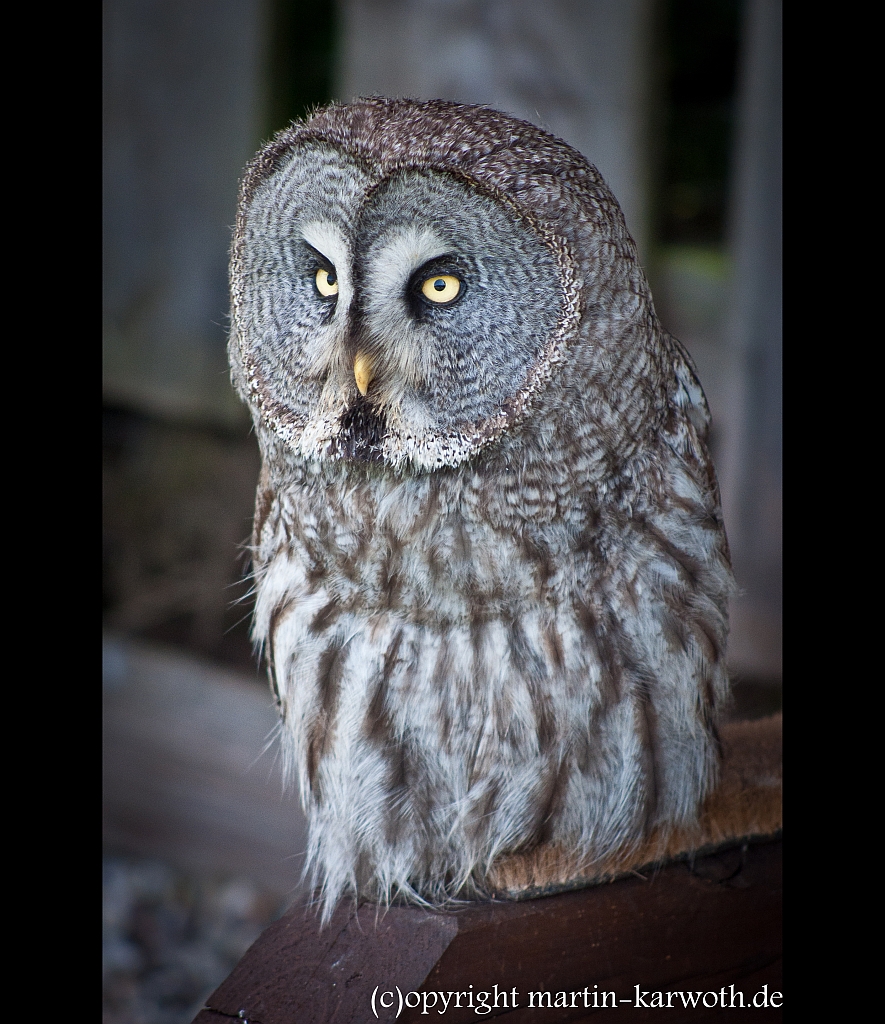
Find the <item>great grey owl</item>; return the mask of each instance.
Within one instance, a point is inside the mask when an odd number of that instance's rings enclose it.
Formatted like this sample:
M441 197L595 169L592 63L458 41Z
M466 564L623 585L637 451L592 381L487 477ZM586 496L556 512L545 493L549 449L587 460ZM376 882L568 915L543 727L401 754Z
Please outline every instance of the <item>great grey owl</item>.
M278 134L250 163L242 180L231 264L231 377L252 413L263 460L252 542L256 593L254 637L263 645L309 825L309 863L329 913L341 894L438 902L483 894L495 858L549 844L593 861L693 819L717 775L717 717L728 692L725 656L732 579L716 481L707 448L708 409L691 362L681 345L661 327L619 206L594 167L568 145L537 127L485 107L376 98L325 108Z

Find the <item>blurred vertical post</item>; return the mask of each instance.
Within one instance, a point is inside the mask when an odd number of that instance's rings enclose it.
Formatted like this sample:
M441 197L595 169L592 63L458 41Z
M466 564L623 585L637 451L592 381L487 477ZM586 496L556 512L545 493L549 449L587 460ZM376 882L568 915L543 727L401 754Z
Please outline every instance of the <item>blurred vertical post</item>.
M373 93L424 99L439 98L487 104L543 126L571 144L596 165L618 198L644 263L647 259L650 161L649 133L653 0L458 0L339 0L340 40L335 92L343 100Z
M264 0L108 0L104 5L104 284L103 351L105 400L117 406L166 417L226 425L244 422L245 412L230 388L226 358L227 254L235 212L237 179L264 131L264 92L267 4Z
M725 408L729 441L723 448L720 469L724 508L740 595L732 604L732 664L740 675L778 681L782 673L782 284L782 120L781 5L779 0L746 0L744 15L730 227L733 274L731 308L726 332L732 384Z

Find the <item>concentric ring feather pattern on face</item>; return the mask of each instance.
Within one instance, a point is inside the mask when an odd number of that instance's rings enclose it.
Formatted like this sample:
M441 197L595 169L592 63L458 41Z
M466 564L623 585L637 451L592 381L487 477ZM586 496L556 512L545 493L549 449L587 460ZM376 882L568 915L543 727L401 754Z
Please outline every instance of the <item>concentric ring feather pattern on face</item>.
M706 447L708 411L688 355L660 325L618 205L594 168L570 147L534 126L482 107L376 98L327 108L281 132L250 164L243 179L231 263L233 381L252 411L263 458L253 537L256 590L255 637L265 646L290 754L310 823L310 865L330 907L346 891L385 901L398 895L433 902L484 892L496 858L549 843L593 861L659 831L691 822L717 775L716 721L728 689L725 660L731 574L715 476Z

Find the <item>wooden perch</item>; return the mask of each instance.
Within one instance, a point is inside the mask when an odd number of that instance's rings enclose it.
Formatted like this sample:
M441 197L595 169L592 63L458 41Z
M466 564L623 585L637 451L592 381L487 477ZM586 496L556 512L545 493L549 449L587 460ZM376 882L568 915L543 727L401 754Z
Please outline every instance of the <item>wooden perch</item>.
M458 910L432 911L410 906L341 905L323 930L313 909L296 906L263 933L196 1018L194 1024L218 1024L229 1019L261 1024L430 1020L441 1015L448 1022L506 1017L507 1024L531 1021L625 1020L651 1020L659 1005L679 1010L670 1020L712 1020L742 1003L771 1022L780 1020L781 954L781 716L730 725L723 730L724 765L721 785L706 803L698 831L671 836L665 844L654 838L627 858L569 871L569 859L551 848L501 862L495 876L501 894L488 902L465 904Z

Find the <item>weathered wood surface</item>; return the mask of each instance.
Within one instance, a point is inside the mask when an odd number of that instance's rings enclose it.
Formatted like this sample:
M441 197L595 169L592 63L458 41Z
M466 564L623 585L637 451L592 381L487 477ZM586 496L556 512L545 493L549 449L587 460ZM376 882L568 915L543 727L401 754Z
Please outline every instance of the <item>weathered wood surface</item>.
M419 1021L439 1014L441 1002L423 1014L423 994L462 992L460 1009L451 997L443 1018L455 1022L504 1016L509 1024L525 1021L568 1021L618 1019L643 1019L658 1011L651 1008L654 990L717 993L717 1007L682 1010L678 995L670 1019L710 1020L731 1010L718 1007L722 987L727 1001L739 990L747 1003L767 985L769 995L781 991L781 841L736 847L690 862L673 863L647 878L630 877L606 884L533 900L479 904L451 913L396 906L381 914L373 905L340 906L325 930L312 911L294 908L262 935L196 1018L194 1024L216 1024L232 1018L266 1024L373 1021L373 992L379 1020ZM478 992L498 995L498 1007L477 1015ZM601 1009L602 993L614 992L619 1006ZM398 989L409 1002L422 1001L398 1015ZM766 1008L766 1020L779 1020L780 1009ZM636 985L648 1009L636 1005ZM381 998L393 1004L384 1010Z
M225 874L246 877L283 899L291 899L298 888L306 843L306 824L295 792L284 789L276 733L278 718L268 687L261 681L175 651L106 637L104 644L103 745L103 829L105 850L156 859L197 874Z
M249 416L231 389L227 370L225 321L229 306L226 265L239 174L267 130L263 113L268 17L266 0L110 0L103 4L103 394L106 403L178 420L238 429Z
M208 1002L193 1024L247 1019L255 1024L428 1020L441 1012L447 1022L504 1016L509 1024L532 1020L565 1021L624 1019L644 1020L657 1010L654 992L706 995L706 1005L683 1009L682 994L670 998L671 1020L714 1020L736 1008L740 992L746 1008L770 1021L780 1020L779 1005L752 1010L752 998L781 991L781 721L779 715L759 722L732 723L723 730L725 757L722 784L705 806L701 831L694 836L696 854L678 836L664 854L665 865L636 871L646 854L639 850L611 871L612 881L598 882L599 875L561 873L566 861L556 858L509 865L501 884L510 897L441 912L413 907L339 906L327 928L321 928L315 912L299 905L266 930ZM476 1012L479 992L491 992L488 1011ZM444 1005L438 993L463 993Z

